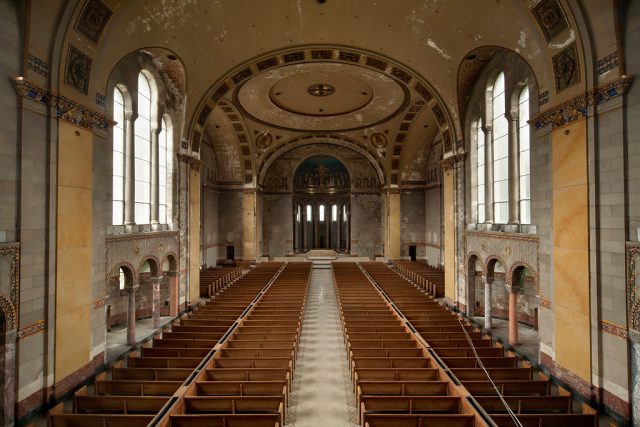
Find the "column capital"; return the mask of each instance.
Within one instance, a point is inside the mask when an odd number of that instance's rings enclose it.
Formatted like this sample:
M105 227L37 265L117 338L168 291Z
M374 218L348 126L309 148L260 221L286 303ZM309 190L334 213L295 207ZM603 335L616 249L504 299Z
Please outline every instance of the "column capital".
M484 283L491 284L493 283L494 279L494 278L490 276L482 275L482 279Z
M518 285L513 285L505 284L505 289L510 293L521 293L519 292L523 289Z

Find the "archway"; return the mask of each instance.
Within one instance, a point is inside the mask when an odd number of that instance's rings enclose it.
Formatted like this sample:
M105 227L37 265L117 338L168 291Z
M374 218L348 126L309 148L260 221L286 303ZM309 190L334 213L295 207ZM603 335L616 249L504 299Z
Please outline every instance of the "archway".
M313 249L333 249L337 251L348 251L348 243L351 180L349 172L343 163L335 157L323 155L314 155L302 161L295 171L293 181L294 227L294 251L305 251Z
M484 291L482 277L482 267L480 259L476 255L472 255L468 258L467 265L467 305L466 309L468 317L473 317L477 315L482 315L482 307L481 307L484 295Z
M138 287L136 284L136 274L133 266L127 263L123 263L115 267L112 271L109 277L109 293L106 298L106 312L105 312L107 356L107 363L117 359L127 347L129 311L130 298L134 298L134 308L135 306L135 293ZM135 340L135 326L133 331Z
M162 265L163 277L163 284L166 284L165 288L167 288L168 294L168 316L174 317L178 315L178 282L177 259L172 253L166 256Z

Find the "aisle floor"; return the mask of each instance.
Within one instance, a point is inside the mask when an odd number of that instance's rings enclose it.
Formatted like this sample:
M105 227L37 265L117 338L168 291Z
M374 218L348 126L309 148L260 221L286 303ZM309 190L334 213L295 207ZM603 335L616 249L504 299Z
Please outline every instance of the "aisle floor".
M287 414L287 427L315 427L320 426L345 427L358 426L355 398L348 368L346 353L335 292L332 279L331 269L313 269L302 329L301 337L294 375L294 381Z

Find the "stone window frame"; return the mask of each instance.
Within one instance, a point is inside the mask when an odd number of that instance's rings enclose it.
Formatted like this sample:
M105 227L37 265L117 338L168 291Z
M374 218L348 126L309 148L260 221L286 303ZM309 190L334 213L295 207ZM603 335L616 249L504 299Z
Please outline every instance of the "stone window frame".
M114 90L119 90L124 96L125 103L124 144L125 167L124 174L124 197L123 222L114 225L114 233L164 230L172 228L173 204L175 198L173 194L173 181L174 177L173 168L176 164L175 137L173 133L173 118L165 109L164 91L159 83L160 77L155 70L143 66L135 69L129 69L121 73L121 78L113 85L108 103L112 116L114 108ZM135 222L135 168L134 163L135 125L138 118L138 90L136 83L140 74L144 75L151 88L150 139L151 161L150 209L149 222ZM163 130L162 125L163 121L167 126L167 164L165 177L159 175L159 157L160 143L159 139ZM163 180L165 189L165 200L161 202L159 198L160 188L160 180ZM160 221L160 205L165 206L166 214L165 221ZM114 201L112 192L112 210ZM132 164L127 167L128 161Z
M532 70L524 59L516 53L505 49L498 52L486 65L475 85L468 106L465 124L469 165L467 203L468 208L467 221L470 229L493 230L516 232L528 232L536 227L521 221L520 206L519 140L520 136L519 97L525 87L529 89L529 117L535 116L539 106L536 96L532 95L538 93L538 85ZM505 116L508 121L509 157L509 217L507 223L495 223L493 204L493 156L489 159L485 158L485 222L479 222L478 207L477 169L478 159L477 145L478 131L478 123L480 123L485 136L485 150L491 150L492 155L493 133L491 127L492 111L491 104L493 84L500 73L505 74ZM534 136L532 126L529 126L529 145L531 150ZM531 214L533 206L533 197L530 186L529 210ZM530 170L533 171L531 151L529 153Z

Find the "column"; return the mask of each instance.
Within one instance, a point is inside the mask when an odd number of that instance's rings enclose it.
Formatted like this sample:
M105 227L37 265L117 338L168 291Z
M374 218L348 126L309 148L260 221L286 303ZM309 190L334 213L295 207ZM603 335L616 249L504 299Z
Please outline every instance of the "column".
M159 155L158 140L161 129L156 128L151 130L151 204L151 224L159 225Z
M494 223L493 194L493 152L492 148L493 144L493 131L491 126L485 125L484 129L485 141L485 222L490 223Z
M128 305L127 328L127 345L134 345L136 342L136 301L135 294L140 286L137 285L127 289L128 297Z
M130 112L125 113L125 121L124 125L125 131L125 177L124 200L124 221L125 225L131 225L135 224L135 195L134 182L135 178L134 151L134 128L133 124L135 120L135 116Z
M484 309L485 313L485 329L490 330L492 327L492 320L491 307L492 295L491 286L493 282L493 277L489 278L490 277L483 276L485 292L484 296L485 300L485 305Z
M159 276L157 277L151 278L152 286L152 325L154 329L160 328L160 321L161 299L161 295L160 286L162 282L163 276Z
M518 317L517 308L517 297L520 290L519 286L510 285L506 284L506 289L508 293L509 313L509 337L508 341L510 345L514 345L514 346L518 344L518 324L517 315Z
M519 132L518 125L518 111L511 111L511 113L504 114L508 121L509 133L508 139L509 147L508 151L509 159L509 224L515 224L519 223L519 201L520 197L519 192L519 145L518 136Z
M0 389L0 399L2 399L2 405L4 409L4 415L3 426L14 426L15 416L17 381L16 372L17 374L16 354L17 330L14 328L5 332L3 339L5 340L0 346L4 351L4 355L0 359L3 363L0 367L4 372L4 389Z

